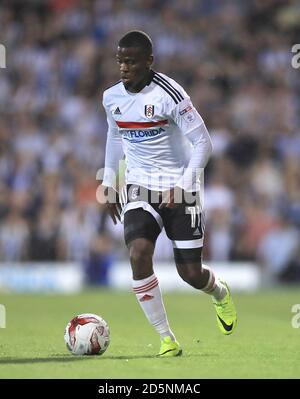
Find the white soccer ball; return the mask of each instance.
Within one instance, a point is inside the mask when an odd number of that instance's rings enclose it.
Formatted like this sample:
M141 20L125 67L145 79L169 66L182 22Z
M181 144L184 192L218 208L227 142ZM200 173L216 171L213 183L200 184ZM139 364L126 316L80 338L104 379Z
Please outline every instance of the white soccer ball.
M81 314L73 318L66 326L64 334L64 339L67 347L74 355L100 355L104 353L109 346L110 338L110 333L109 326L103 318L94 314L86 313L88 314Z

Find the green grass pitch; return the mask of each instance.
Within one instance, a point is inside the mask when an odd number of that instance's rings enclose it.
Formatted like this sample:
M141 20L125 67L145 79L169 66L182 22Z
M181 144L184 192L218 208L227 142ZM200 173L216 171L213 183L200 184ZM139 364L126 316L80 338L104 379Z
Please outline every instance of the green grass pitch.
M209 297L202 294L165 294L164 298L171 326L184 350L183 356L178 358L160 359L154 357L159 348L159 338L155 331L147 322L132 293L113 291L101 289L86 291L78 295L63 296L57 295L18 295L0 294L0 302L6 306L6 328L0 329L0 378L123 378L270 378L300 378L300 357L299 353L300 329L292 327L292 306L300 302L299 289L260 292L253 294L233 294L238 312L238 326L233 336L223 336L216 327L214 310ZM74 315L87 312L99 314L108 321L111 331L111 341L108 349L103 356L86 356L78 357L69 353L65 347L63 337L65 325Z

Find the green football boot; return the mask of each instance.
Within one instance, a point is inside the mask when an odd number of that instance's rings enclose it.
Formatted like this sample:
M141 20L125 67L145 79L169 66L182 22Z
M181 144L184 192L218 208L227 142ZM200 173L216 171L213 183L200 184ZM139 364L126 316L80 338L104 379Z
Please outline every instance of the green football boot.
M237 315L235 307L229 288L225 282L220 280L221 283L226 287L227 293L223 300L217 301L214 297L213 300L216 312L217 324L222 333L226 335L232 334L236 326L237 322Z
M178 342L177 341L173 341L170 336L166 336L161 342L161 347L157 357L170 357L179 356L182 354L182 350Z

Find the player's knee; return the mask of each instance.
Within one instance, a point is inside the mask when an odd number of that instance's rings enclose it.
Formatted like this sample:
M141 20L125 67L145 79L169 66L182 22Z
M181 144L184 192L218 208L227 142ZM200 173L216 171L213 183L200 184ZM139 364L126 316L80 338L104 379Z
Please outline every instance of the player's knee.
M152 259L154 248L153 244L148 240L144 239L138 239L133 241L130 245L129 250L129 254L131 262L134 265L142 265L152 260Z
M185 264L177 264L177 269L180 276L184 281L193 287L197 289L202 289L206 284L205 277L203 271L201 262L197 262L199 263Z

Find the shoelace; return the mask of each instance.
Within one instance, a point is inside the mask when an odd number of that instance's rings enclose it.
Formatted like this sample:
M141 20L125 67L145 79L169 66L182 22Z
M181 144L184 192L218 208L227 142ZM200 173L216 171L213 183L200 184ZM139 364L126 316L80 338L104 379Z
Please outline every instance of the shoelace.
M215 304L217 307L222 309L222 313L226 316L231 316L231 312L232 313L230 308L226 306L228 303L228 301L224 302L218 302L220 303L216 302Z

